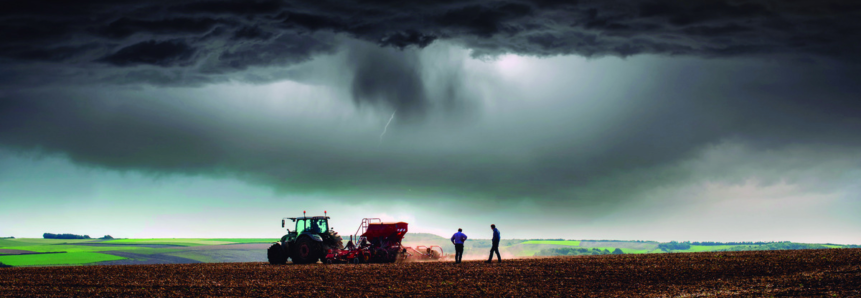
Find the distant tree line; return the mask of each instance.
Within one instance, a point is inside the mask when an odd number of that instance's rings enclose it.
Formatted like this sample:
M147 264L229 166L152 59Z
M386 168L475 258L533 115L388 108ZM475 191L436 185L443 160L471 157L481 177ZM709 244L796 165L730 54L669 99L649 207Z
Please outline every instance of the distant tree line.
M589 255L598 255L619 254L623 254L621 249L617 248L612 252L607 249L603 249L593 248L590 249L586 248L550 248L548 249L543 249L538 252L533 256L566 256Z
M828 249L829 247L823 245L817 244L794 243L788 242L779 242L745 246L738 246L725 249L719 251L749 251L772 250L788 250L811 249Z
M9 236L11 237L0 237L0 239L15 239L15 237L13 236Z
M580 240L582 244L582 242L626 242L645 243L658 243L657 241L645 240Z
M105 235L105 236L98 238L101 239L105 240L114 239L111 235Z
M773 241L765 242L761 241L753 242L712 242L708 241L710 242L691 242L691 245L710 246L733 245L759 245L775 243L790 243L790 241Z
M671 242L661 243L658 246L658 248L664 251L677 250L685 250L690 249L691 243L687 241L684 242L670 241Z
M492 240L488 239L469 239L465 244L465 249L474 248L490 248L492 245ZM519 244L523 242L523 240L501 240L499 244L501 246L507 246ZM451 245L447 240L441 245ZM430 244L425 244L428 245Z
M823 244L826 245L831 245L842 246L842 248L861 248L861 245L851 245L841 244L827 243Z
M60 234L44 233L43 236L44 239L91 239L89 235L64 234Z

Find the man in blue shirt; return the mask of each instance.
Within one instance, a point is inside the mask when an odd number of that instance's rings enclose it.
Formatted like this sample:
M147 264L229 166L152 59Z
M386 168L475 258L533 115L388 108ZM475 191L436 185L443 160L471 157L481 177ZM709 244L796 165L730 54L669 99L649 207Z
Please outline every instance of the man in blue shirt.
M463 245L466 240L467 240L467 236L463 233L461 228L459 228L457 233L456 233L451 237L451 241L455 246L456 255L455 256L455 262L457 263L461 263L461 261L463 253Z
M498 259L498 262L501 262L501 257L498 249L500 238L500 234L498 229L496 229L495 224L492 224L491 227L493 231L492 246L489 257L488 261L485 262L487 263L491 263L494 251L496 253Z

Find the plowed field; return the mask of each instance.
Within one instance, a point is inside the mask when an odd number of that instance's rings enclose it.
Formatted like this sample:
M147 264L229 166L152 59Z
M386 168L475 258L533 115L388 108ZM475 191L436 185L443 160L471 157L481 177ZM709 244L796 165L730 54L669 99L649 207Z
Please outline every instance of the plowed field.
M486 264L480 261L470 261L459 264L443 262L355 265L289 265L275 266L257 263L80 266L76 267L0 268L0 295L7 296L268 296L290 297L297 295L316 297L362 296L498 296L641 297L760 296L818 296L861 297L861 249L816 250L628 255L614 255L587 257L542 258L506 260L502 263Z

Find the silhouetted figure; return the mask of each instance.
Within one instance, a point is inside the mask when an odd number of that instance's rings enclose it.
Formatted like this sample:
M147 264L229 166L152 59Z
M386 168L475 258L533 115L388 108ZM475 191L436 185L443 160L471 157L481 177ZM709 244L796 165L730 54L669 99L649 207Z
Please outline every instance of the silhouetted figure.
M467 239L467 235L463 234L461 228L459 228L457 233L454 234L451 238L452 243L455 245L455 252L456 250L455 261L457 263L461 263L461 261L463 253L463 247L464 243Z
M311 225L310 229L311 233L315 233L316 234L320 233L320 229L317 223L317 221L313 220L311 220Z
M488 261L485 263L491 263L494 252L496 253L498 260L498 262L501 262L501 257L498 248L500 239L500 235L499 231L495 226L495 224L492 224L491 227L493 231L492 245Z

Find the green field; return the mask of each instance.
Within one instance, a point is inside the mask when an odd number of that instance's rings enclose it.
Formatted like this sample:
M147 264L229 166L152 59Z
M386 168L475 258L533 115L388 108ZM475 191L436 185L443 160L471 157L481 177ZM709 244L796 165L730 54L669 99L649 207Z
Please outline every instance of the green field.
M58 239L20 238L18 239L0 239L0 249L8 249L31 252L37 254L14 254L0 255L0 263L12 266L77 265L107 261L123 260L127 258L99 252L117 252L132 253L137 259L161 256L175 256L197 261L210 262L215 262L219 259L208 256L206 252L200 251L184 251L179 248L185 247L242 244L271 243L278 239L258 238L227 238L223 239L203 238L198 239L182 238L132 239L101 240L97 239ZM165 245L165 247L147 247L151 245Z
M8 239L0 240L0 249L8 249L23 250L32 252L47 253L63 253L92 252L118 250L135 250L143 247L123 246L102 246L74 245L76 244L99 243L99 240L83 239L80 240L76 239L71 240L61 239L28 239Z
M52 244L75 243L87 243L95 241L99 241L94 239L52 239L30 238L19 238L15 239L0 239L0 248L7 248L15 246L47 245Z
M135 253L148 254L157 253L166 250L133 245L108 245L98 246L85 244L90 244L107 243L102 241L82 240L71 240L55 241L55 239L44 239L45 241L39 241L43 239L21 239L19 243L5 243L10 240L0 241L0 249L11 249L42 253L74 253L89 252L112 251L134 251Z
M89 252L109 251L128 250L136 250L143 247L121 246L96 246L74 245L52 244L50 245L32 245L26 246L4 247L0 247L0 249L12 249L43 253L58 253Z
M106 261L121 260L126 258L106 254L87 252L74 252L70 253L57 253L41 254L19 255L0 255L0 262L12 266L35 266L58 265L75 265L99 262Z
M177 252L173 253L169 253L169 255L174 256L185 258L193 260L202 262L207 263L217 262L215 259L209 256L194 252Z
M216 238L212 239L205 239L203 240L218 241L223 241L235 243L240 244L267 243L271 243L275 242L280 241L280 238Z
M522 243L523 244L546 244L557 245L576 246L580 246L580 241L578 240L560 240L562 241L556 240L530 240Z
M686 249L665 250L658 248L660 243L652 241L624 241L602 240L562 241L533 240L509 247L509 251L518 256L529 255L542 256L591 255L599 253L592 250L596 249L606 254L608 250L611 254L617 247L625 254L666 253L685 253L727 251L777 250L790 249L820 249L857 247L849 245L795 243L789 242L773 242L757 244L747 244L701 245L691 245Z
M151 245L166 245L189 246L214 245L239 244L262 243L271 243L279 240L278 239L270 238L190 238L155 238L151 239L127 239L107 240L100 243L113 244L123 244L132 245L136 244Z

